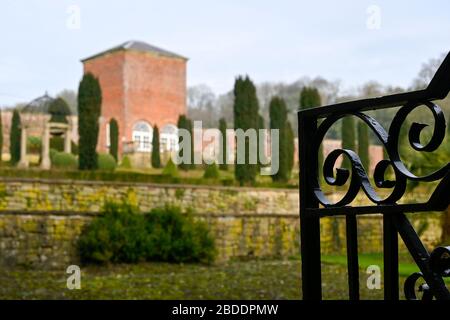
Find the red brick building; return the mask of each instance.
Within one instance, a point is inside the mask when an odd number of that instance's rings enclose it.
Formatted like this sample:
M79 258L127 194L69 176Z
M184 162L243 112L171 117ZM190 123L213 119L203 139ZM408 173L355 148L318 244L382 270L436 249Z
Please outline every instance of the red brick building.
M99 138L97 147L99 152L107 152L109 145L109 122L112 118L116 119L119 125L119 154L126 152L149 153L151 149L151 143L154 125L159 127L162 149L174 149L177 142L176 126L179 115L186 113L186 70L187 58L142 42L134 41L129 41L120 45L82 60L85 74L89 72L98 77L102 91L102 109L101 113Z

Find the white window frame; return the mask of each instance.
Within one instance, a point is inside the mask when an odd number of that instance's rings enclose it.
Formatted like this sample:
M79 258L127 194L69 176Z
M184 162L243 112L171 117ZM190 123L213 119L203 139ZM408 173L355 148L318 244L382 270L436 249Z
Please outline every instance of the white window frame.
M153 129L151 125L145 121L138 121L133 127L132 139L134 143L135 147L135 151L140 152L151 152L152 148Z

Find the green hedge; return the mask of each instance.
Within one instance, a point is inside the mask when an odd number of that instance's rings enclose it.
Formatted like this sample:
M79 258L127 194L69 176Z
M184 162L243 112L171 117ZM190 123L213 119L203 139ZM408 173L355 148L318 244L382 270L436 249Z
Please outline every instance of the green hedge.
M132 167L131 161L129 157L126 154L122 159L122 160L119 167L122 168L127 169L131 169Z
M203 178L208 179L219 179L219 177L220 175L218 166L214 163L213 164L207 165L204 172L203 177Z
M78 166L78 161L76 157L72 154L61 152L57 152L53 154L52 153L51 158L52 166L59 169L70 170L75 170Z
M162 175L167 177L176 178L179 176L178 168L176 164L173 162L171 158L170 157L162 172Z
M129 171L117 171L112 172L97 170L90 171L68 170L53 168L50 170L43 170L31 168L27 169L21 169L4 164L0 168L0 178L25 179L47 179L56 181L61 180L99 181L140 183L173 184L222 186L237 186L237 182L232 178L223 177L218 180L214 179L183 177L173 177L169 175L159 174L152 174ZM266 182L258 182L253 187L274 188L298 188L298 186L293 184ZM54 157L57 152L51 150L51 157Z
M167 207L155 209L146 214L139 214L136 208L124 203L120 205L110 203L105 206L104 215L95 218L83 231L78 242L78 249L83 263L134 263L142 261L193 262L202 262L209 263L213 261L215 256L215 247L213 238L209 234L207 226L202 222L194 221L190 215L181 213L180 209L175 207Z
M114 157L110 154L101 153L99 154L98 155L98 160L97 158L98 164L98 168L99 170L110 171L114 171L116 167L116 161Z

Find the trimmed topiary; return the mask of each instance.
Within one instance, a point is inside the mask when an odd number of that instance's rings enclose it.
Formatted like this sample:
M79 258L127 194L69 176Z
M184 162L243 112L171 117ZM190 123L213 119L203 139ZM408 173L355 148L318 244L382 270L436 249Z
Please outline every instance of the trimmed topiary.
M132 167L131 161L129 157L128 156L124 156L122 159L121 163L120 164L120 168L129 169L133 168Z
M78 161L76 157L72 154L61 152L56 152L52 149L51 148L50 156L52 164L53 167L58 169L73 170L77 169L78 165Z
M67 116L71 115L70 109L66 101L63 99L59 97L59 98L54 99L51 103L48 110L49 114L51 115L50 122L57 123L68 123Z
M98 155L98 168L99 170L110 171L114 171L116 167L116 161L112 155L111 154L101 153L99 154Z
M49 156L52 163L53 163L53 160L56 154L60 152L54 149L52 147L49 151Z
M203 177L203 178L208 179L219 179L220 174L219 171L218 167L215 162L214 164L207 165L204 172Z
M171 157L170 157L167 163L162 172L162 174L167 176L174 177L178 177L179 174L178 169L178 168L174 162L173 162Z

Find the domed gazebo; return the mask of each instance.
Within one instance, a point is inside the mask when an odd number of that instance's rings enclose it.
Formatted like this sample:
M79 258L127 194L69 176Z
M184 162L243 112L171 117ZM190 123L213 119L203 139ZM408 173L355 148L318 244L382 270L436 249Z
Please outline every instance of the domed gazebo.
M41 169L49 169L51 166L49 151L50 147L50 136L60 136L64 135L64 152L71 153L71 142L70 137L71 125L69 117L71 113L67 103L61 98L52 98L46 92L44 95L35 99L20 110L21 118L21 154L18 167L28 167L27 152L27 133L28 129L37 125L42 126L44 130L42 138L41 161Z

